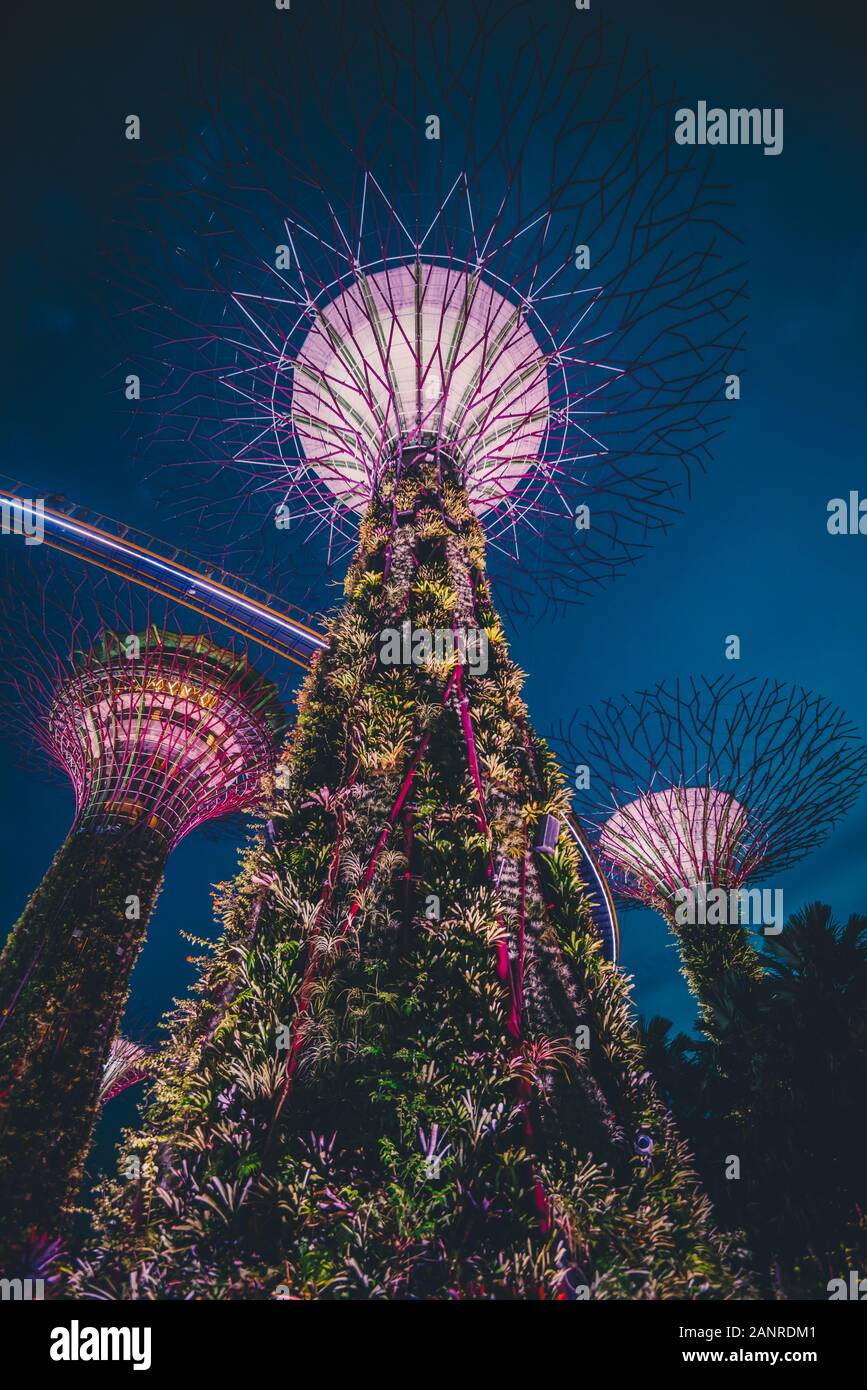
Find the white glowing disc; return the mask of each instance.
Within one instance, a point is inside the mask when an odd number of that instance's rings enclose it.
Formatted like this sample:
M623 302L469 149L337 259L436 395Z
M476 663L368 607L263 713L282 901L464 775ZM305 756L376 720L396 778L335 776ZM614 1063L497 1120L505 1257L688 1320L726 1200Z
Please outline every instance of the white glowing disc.
M350 286L320 310L293 363L292 417L295 432L308 464L345 508L363 512L375 482L398 443L439 442L465 469L470 499L478 513L504 502L533 467L545 439L549 416L548 363L526 320L524 306L511 303L476 274L420 262L360 275Z
M643 795L621 808L605 822L599 837L599 850L612 864L641 883L663 891L692 886L703 880L716 885L719 877L734 873L737 850L746 829L746 814L743 807L729 794L707 787L678 787Z

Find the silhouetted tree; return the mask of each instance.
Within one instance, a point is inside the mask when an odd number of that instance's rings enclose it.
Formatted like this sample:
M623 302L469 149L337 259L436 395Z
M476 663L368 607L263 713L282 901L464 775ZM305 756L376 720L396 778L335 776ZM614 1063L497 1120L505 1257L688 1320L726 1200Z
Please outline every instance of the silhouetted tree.
M864 1236L867 1052L867 917L855 915L839 926L828 906L816 902L790 917L782 934L768 940L762 956L763 976L753 984L730 980L715 993L715 1040L670 1034L671 1022L655 1017L643 1028L648 1062L695 1150L697 1165L724 1225L743 1231L767 1290L793 1297L825 1297L828 1280L863 1266L867 1253Z

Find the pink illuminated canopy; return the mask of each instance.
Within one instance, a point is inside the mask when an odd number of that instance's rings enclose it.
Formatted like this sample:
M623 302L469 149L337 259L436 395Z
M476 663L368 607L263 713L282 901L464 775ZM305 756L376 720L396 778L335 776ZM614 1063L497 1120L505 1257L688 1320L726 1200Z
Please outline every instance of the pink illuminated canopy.
M599 849L640 897L650 891L667 894L703 881L718 886L736 886L744 878L738 865L738 850L748 825L745 809L729 794L710 787L676 786L646 794L620 808L604 823L599 838Z
M309 465L346 509L363 511L383 465L402 443L438 443L464 468L471 502L481 513L505 499L534 465L544 441L549 413L547 362L526 320L523 306L511 303L477 274L418 261L363 275L318 312L295 360L292 411L295 432Z

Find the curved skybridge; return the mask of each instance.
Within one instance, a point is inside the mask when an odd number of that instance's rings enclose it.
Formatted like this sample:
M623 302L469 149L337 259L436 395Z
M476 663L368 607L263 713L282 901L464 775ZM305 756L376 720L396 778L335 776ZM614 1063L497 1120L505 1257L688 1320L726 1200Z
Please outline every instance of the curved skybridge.
M320 619L217 566L204 564L201 560L127 524L90 511L65 498L53 496L45 500L42 509L45 544L195 610L303 667L308 667L315 653L327 646ZM0 505L13 524L26 518L32 524L34 500L32 491L18 481L0 477Z

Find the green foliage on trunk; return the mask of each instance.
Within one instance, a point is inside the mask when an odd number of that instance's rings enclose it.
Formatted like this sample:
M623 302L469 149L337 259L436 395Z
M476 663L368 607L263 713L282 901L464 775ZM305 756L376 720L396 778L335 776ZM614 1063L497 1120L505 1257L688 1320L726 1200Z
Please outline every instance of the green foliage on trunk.
M104 1186L96 1215L96 1241L72 1280L76 1292L124 1297L568 1297L581 1287L595 1297L730 1297L747 1287L718 1238L684 1146L655 1093L633 1025L626 980L602 959L574 852L564 838L547 861L532 852L535 830L545 813L564 818L569 798L552 758L528 725L521 674L510 661L484 576L484 537L456 483L422 458L371 505L328 646L299 693L297 724L277 776L269 837L258 837L220 903L224 931L191 998L179 1004L159 1060L145 1124L126 1138L120 1177ZM378 634L407 620L417 628L482 627L489 636L489 670L476 675L447 662L387 667L378 661Z
M675 906L668 900L661 899L652 904L668 923L675 937L681 964L681 973L699 1006L703 1028L708 1036L721 1038L721 1031L717 1021L715 1004L722 988L748 992L763 976L761 957L752 942L749 928L737 918L724 912L720 921L678 923Z
M16 1268L42 1240L61 1237L78 1190L98 1111L101 1072L128 996L130 977L159 888L166 857L164 838L146 829L126 829L110 835L94 827L74 831L63 845L11 933L0 959L0 1255L7 1270ZM127 917L127 897L138 897L138 917Z

